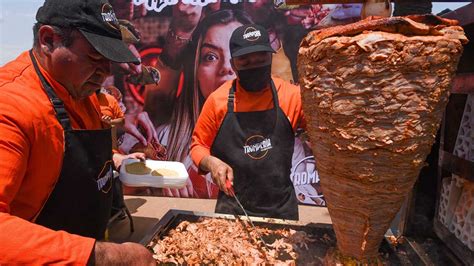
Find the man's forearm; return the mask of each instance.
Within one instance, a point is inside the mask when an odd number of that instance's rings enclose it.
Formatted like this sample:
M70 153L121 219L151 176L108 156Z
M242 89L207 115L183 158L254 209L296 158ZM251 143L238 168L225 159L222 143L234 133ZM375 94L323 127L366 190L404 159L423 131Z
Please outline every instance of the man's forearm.
M105 243L97 241L92 252L88 262L88 265L102 265L107 262L111 262L107 256L112 253L114 256L121 256L119 255L121 254L116 252L115 247L116 244L110 243Z
M19 217L14 216L7 213L0 212L0 241L1 245L0 254L0 264L27 265L33 264L44 265L57 263L62 264L75 264L82 265L86 264L94 245L95 240L91 238L87 238L61 231L54 231L43 226L32 223Z
M228 165L218 158L214 156L210 155L203 157L203 159L201 161L199 166L200 170L207 172L211 172L217 167L221 165L226 165L224 166L229 167Z
M199 166L200 170L207 172L210 172L212 168L212 165L217 161L215 160L219 160L219 159L211 155L210 155L203 157L201 161Z

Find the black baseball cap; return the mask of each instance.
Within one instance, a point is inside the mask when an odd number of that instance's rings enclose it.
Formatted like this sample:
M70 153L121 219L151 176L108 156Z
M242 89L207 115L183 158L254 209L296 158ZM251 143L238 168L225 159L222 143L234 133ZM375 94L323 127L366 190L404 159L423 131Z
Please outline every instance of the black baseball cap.
M36 15L36 20L41 24L78 29L95 49L106 58L112 61L122 63L132 63L139 64L140 62L128 48L125 42L123 42L119 22L110 3L106 0L46 0L41 8L39 8Z
M230 41L230 49L232 57L236 57L251 53L264 51L269 52L275 53L270 44L269 37L267 30L263 27L259 25L254 24L250 24L241 26L234 30L231 36Z

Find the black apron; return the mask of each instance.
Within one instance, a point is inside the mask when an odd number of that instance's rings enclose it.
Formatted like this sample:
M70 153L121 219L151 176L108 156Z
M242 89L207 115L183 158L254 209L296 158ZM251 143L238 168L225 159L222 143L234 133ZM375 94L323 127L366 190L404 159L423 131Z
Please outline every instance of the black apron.
M211 154L225 162L233 169L234 177L234 191L249 215L256 216L298 220L298 207L293 185L290 179L290 175L294 145L294 135L292 127L286 116L279 106L278 95L272 80L271 85L274 108L266 111L244 112L234 112L235 80L229 92L227 112L211 148ZM220 190L215 211L219 213L244 214L234 199Z
M97 239L103 239L110 214L112 199L113 176L112 147L111 133L110 129L89 130L73 130L67 113L63 103L57 96L40 71L31 50L30 56L38 76L55 110L57 118L64 130L65 148L61 173L51 194L35 219L35 223L42 225L54 230L63 230L67 232Z

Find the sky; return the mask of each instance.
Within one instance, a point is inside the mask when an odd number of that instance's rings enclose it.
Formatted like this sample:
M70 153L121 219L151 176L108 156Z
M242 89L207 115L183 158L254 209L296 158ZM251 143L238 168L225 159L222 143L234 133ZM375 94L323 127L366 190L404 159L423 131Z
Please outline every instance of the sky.
M36 10L43 4L44 0L0 0L0 66L1 66L17 57L21 52L30 49L32 45L32 27L35 22L35 18ZM454 10L462 6L469 4L469 2L458 3L454 2L450 3L444 2L439 2L437 3L433 3L433 13L435 14L447 8Z

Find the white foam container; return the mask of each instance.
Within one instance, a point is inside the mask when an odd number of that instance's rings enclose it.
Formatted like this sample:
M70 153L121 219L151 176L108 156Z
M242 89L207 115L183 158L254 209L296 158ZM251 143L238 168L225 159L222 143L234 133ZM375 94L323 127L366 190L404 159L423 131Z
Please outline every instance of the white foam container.
M154 176L150 174L146 175L138 175L132 174L127 172L125 166L132 163L139 162L139 159L127 159L122 162L122 166L120 168L120 179L124 185L132 187L145 187L168 188L183 188L186 184L186 182L189 177L188 173L183 163L179 162L171 161L165 161L145 160L145 166L153 170L158 169L167 169L172 170L178 173L178 176Z

